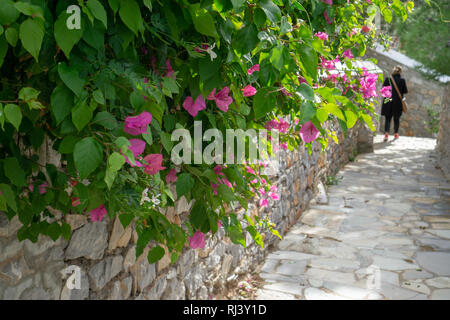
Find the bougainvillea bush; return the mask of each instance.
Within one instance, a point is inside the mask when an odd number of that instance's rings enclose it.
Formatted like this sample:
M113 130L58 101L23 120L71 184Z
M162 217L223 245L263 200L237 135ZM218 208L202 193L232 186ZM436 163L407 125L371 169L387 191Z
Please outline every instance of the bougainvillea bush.
M187 243L193 248L204 247L204 234L222 227L233 242L245 245L245 233L249 232L262 247L261 226L276 233L271 221L245 216L245 229L232 209L237 203L246 209L250 200L263 207L280 198L277 189L261 171L266 163L248 164L173 164L171 150L177 142L170 139L174 129L186 129L193 133L194 120L202 122L203 131L214 127L225 133L225 129L276 129L280 136L279 148L292 150L302 144L308 148L315 139L325 147L330 139L337 141L336 134L328 129L327 122L336 118L344 132L359 120L373 128L372 120L378 75L354 67L352 61L364 55L366 49L376 38L373 22L378 11L389 23L393 14L406 18L414 3L395 0L262 0L258 1L230 0L189 1L185 0L58 0L1 0L0 5L0 208L10 219L17 215L22 225L17 238L36 242L40 233L55 239L70 238L71 228L58 216L70 213L85 214L93 221L100 221L107 215L111 218L117 215L124 227L135 221L138 235L137 256L141 254L150 241L158 243L148 254L149 262L156 262L168 249L174 261ZM169 221L163 211L183 196L194 201L188 220L180 225ZM38 152L44 143L51 146L60 157L60 165L43 162Z

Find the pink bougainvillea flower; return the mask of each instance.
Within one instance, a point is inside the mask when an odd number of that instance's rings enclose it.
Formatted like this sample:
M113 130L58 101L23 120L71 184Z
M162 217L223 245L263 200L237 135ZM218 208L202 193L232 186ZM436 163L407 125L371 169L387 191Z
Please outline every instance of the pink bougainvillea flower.
M146 174L154 175L155 174L162 170L166 169L166 168L162 166L163 157L162 154L150 154L144 157L144 161L148 164L144 164L145 170L144 170Z
M381 88L380 92L382 96L386 98L390 98L392 97L392 93L391 88L390 86L385 86Z
M279 200L280 198L279 194L273 192L269 192L268 195L271 199L275 200Z
M283 133L287 133L289 130L289 126L290 126L288 122L287 123L284 119L280 119L279 121L279 125L278 127L280 132Z
M305 143L308 143L313 141L317 139L320 134L320 131L316 128L312 122L313 121L309 121L302 125L300 132L300 136Z
M329 5L332 5L333 4L333 0L320 0L323 2Z
M328 40L328 34L324 32L318 32L313 35L324 41Z
M177 180L177 178L176 173L177 173L175 169L171 169L167 175L166 178L166 183L169 184L171 182L176 182Z
M42 183L44 184L39 185L39 190L40 194L45 194L47 190L46 189L47 185L48 186L47 182Z
M353 54L352 54L350 49L348 49L344 51L342 55L344 55L342 56L349 59L353 59L354 58Z
M250 181L251 184L256 184L258 181L256 178Z
M104 204L103 204L98 207L90 211L89 213L91 217L91 221L102 221L102 219L107 213Z
M247 165L246 170L248 173L256 175L256 174L253 168L252 168L248 166Z
M135 116L130 116L125 119L124 128L125 132L135 136L143 133L147 133L147 129L148 123L149 125L152 120L152 114L146 111L145 111L140 114L141 115Z
M194 50L199 53L201 53L207 51L208 47L208 45L207 44L203 44L199 47L195 47Z
M250 76L253 72L258 71L259 71L259 64L255 64L255 65L248 69L248 73Z
M194 117L197 116L198 112L202 110L206 109L206 103L202 95L199 95L194 102L192 97L190 96L189 96L185 99L183 103L183 107L190 115Z
M211 186L213 190L214 195L218 195L217 189L218 185L219 184L215 184L211 183Z
M171 66L170 61L170 59L167 59L166 62L166 67L167 71L164 77L173 77L175 80L176 78L175 74L174 76L174 71Z
M268 200L265 198L261 198L259 202L259 206L262 207L268 207Z
M267 183L267 182L264 178L260 178L262 179L260 180L263 185L266 185Z
M217 225L219 226L217 227L222 227L222 225L221 221L218 221Z
M222 166L220 165L218 165L214 167L213 170L217 175L223 175L221 176L225 175L222 173Z
M131 139L129 140L130 144L129 149L133 154L135 158L142 154L144 152L146 144L143 140L137 139ZM124 156L127 163L133 167L134 166L130 161L127 156ZM136 161L135 160L137 168L138 167L142 167L143 166L140 162Z
M249 97L255 95L257 93L257 89L250 85L248 85L242 89L243 93L244 98L245 97Z
M264 188L262 187L258 189L258 193L262 196L264 196L266 192Z
M353 36L353 35L357 34L358 31L357 28L353 28L349 35L349 37Z
M232 97L228 96L229 92L229 90L228 86L226 86L220 91L216 94L216 89L215 87L209 95L208 94L207 100L213 100L215 101L218 108L224 112L227 112L229 106L233 101Z
M287 142L285 142L280 145L283 150L287 150L288 149L288 145Z
M270 191L274 192L278 191L278 187L276 185L272 185L270 188Z
M330 20L330 19L327 12L326 11L325 9L323 12L323 14L327 24L332 24L334 20L334 17L333 20Z
M281 92L286 96L292 96L292 94L285 90L287 89L283 88L282 87Z
M200 231L196 231L192 237L189 237L189 243L192 249L196 249L198 248L203 249L205 246L206 245L205 240L205 234Z
M78 197L73 197L71 198L72 202L72 206L75 207L81 204L80 198Z
M294 124L297 125L298 125L298 124L300 120L299 118L295 118L294 120Z
M306 79L304 77L300 76L298 76L298 81L300 86L301 83L307 83Z
M370 31L370 27L369 27L365 25L361 27L362 32L367 33Z

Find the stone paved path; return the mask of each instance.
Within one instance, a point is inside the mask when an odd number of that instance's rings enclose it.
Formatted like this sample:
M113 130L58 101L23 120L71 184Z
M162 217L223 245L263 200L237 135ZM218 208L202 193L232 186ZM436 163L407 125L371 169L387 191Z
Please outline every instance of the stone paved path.
M397 141L382 142L382 136L376 136L375 153L358 156L355 162L350 163L337 174L344 177L339 183L328 188L328 204L318 204L313 202L279 244L277 250L269 254L259 275L265 280L265 284L257 293L257 299L450 299L450 183L435 166L434 150L435 139L402 137Z

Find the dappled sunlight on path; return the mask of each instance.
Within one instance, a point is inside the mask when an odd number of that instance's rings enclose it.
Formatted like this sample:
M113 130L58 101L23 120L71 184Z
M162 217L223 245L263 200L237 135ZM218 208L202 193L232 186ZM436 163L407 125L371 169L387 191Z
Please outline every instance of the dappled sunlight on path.
M265 280L265 284L257 293L258 299L450 299L450 183L436 167L434 151L436 143L435 139L406 137L394 141L382 142L383 136L376 136L375 141L375 152L358 156L355 162L349 163L337 175L343 177L339 184L328 187L328 204L318 204L313 202L279 244L276 250L268 256L259 274Z

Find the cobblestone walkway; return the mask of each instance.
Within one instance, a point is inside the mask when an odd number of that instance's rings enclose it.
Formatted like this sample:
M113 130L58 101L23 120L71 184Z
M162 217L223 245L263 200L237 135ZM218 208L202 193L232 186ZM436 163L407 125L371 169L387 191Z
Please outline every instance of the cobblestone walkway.
M319 204L317 199L279 243L277 250L269 254L259 275L265 280L264 286L257 291L257 299L450 299L450 182L444 178L441 171L435 168L435 139L402 137L397 141L382 142L382 136L376 136L375 153L360 155L337 174L344 177L339 183L328 188L328 204Z

